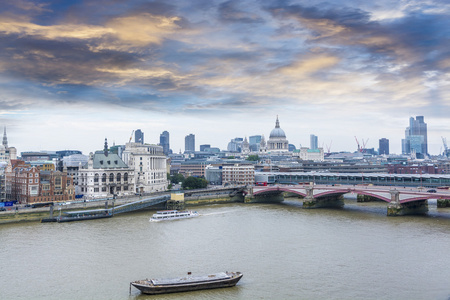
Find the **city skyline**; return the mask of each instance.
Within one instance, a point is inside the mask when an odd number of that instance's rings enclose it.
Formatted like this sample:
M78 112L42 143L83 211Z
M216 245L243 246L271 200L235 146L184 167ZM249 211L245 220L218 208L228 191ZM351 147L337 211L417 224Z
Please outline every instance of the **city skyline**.
M176 153L184 149L184 137L193 132L198 145L207 144L225 150L230 139L258 135L268 138L278 114L289 144L308 146L311 133L318 136L320 148L332 143L331 151L356 151L355 135L362 140L370 139L365 147L377 149L379 138L390 139L390 153L402 153L402 139L410 117L424 116L428 125L428 153L435 155L443 152L442 137L450 139L450 123L448 119L450 87L449 70L450 5L437 1L412 1L406 2L379 1L375 3L346 0L333 4L320 1L173 1L169 4L145 1L109 2L44 2L23 0L3 3L0 15L0 86L3 92L0 98L0 126L6 126L9 145L17 148L18 152L48 150L77 149L85 154L102 149L104 138L108 139L110 145L126 144L135 129L140 128L145 134L145 143L158 144L160 134L164 131L170 132L170 147Z

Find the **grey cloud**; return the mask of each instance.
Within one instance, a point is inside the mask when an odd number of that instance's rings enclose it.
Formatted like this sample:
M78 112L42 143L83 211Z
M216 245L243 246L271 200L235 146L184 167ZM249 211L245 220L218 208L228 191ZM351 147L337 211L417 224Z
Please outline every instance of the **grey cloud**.
M240 1L230 0L219 5L218 9L219 17L222 22L237 23L244 23L248 24L255 23L262 23L265 21L259 15L253 12L243 10L239 8L239 3L243 3Z

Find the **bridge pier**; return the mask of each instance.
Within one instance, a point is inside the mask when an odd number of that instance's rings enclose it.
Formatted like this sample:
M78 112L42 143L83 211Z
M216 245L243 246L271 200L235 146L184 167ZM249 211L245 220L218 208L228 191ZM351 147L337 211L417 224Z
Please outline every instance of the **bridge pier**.
M303 208L307 209L318 208L342 208L344 205L344 197L343 195L335 196L326 196L318 198L313 197L313 187L308 187L304 190L306 190L306 196L303 200Z
M250 194L246 195L244 201L246 203L279 203L285 200L282 192L276 192L274 193L268 193L255 195L251 196Z
M387 216L400 216L405 215L424 214L428 212L428 200L423 200L415 201L404 203L400 203L399 198L399 190L390 190L391 197L391 201L387 207Z
M338 196L330 196L326 197L314 198L305 197L303 203L303 208L307 209L318 208L342 208L344 205L344 197L345 196L342 195Z
M357 194L357 202L362 203L362 202L366 202L383 201L379 199L372 196L365 195L361 194Z
M443 208L450 207L450 200L448 199L437 199L437 207L439 208Z

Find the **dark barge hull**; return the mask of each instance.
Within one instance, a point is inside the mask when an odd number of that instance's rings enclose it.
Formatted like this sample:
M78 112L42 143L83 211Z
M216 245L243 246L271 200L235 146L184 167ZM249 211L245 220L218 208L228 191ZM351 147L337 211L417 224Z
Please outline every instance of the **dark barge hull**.
M171 293L191 291L209 289L222 288L235 286L242 277L244 275L238 272L237 271L236 275L223 279L208 281L203 281L186 283L165 285L154 285L147 280L142 280L131 282L131 285L138 289L143 293L152 295L159 294Z
M91 216L73 217L65 217L57 218L57 222L70 222L77 221L90 220L104 218L110 218L113 216L111 215L91 215Z

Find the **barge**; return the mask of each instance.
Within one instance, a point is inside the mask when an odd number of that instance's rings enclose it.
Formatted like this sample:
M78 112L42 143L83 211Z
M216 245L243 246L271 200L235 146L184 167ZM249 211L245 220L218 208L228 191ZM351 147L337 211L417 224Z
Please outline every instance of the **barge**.
M170 293L191 291L207 289L211 289L229 287L235 286L242 277L244 275L240 272L222 272L208 275L198 276L192 276L189 271L188 276L176 278L164 279L147 279L135 281L130 283L130 292L131 290L131 285L138 289L143 293L152 295Z
M76 211L70 212L65 212L65 216L62 216L56 217L56 221L60 223L62 222L66 222L79 221L96 219L105 218L109 218L113 216L112 210L108 209L97 209L95 210Z

